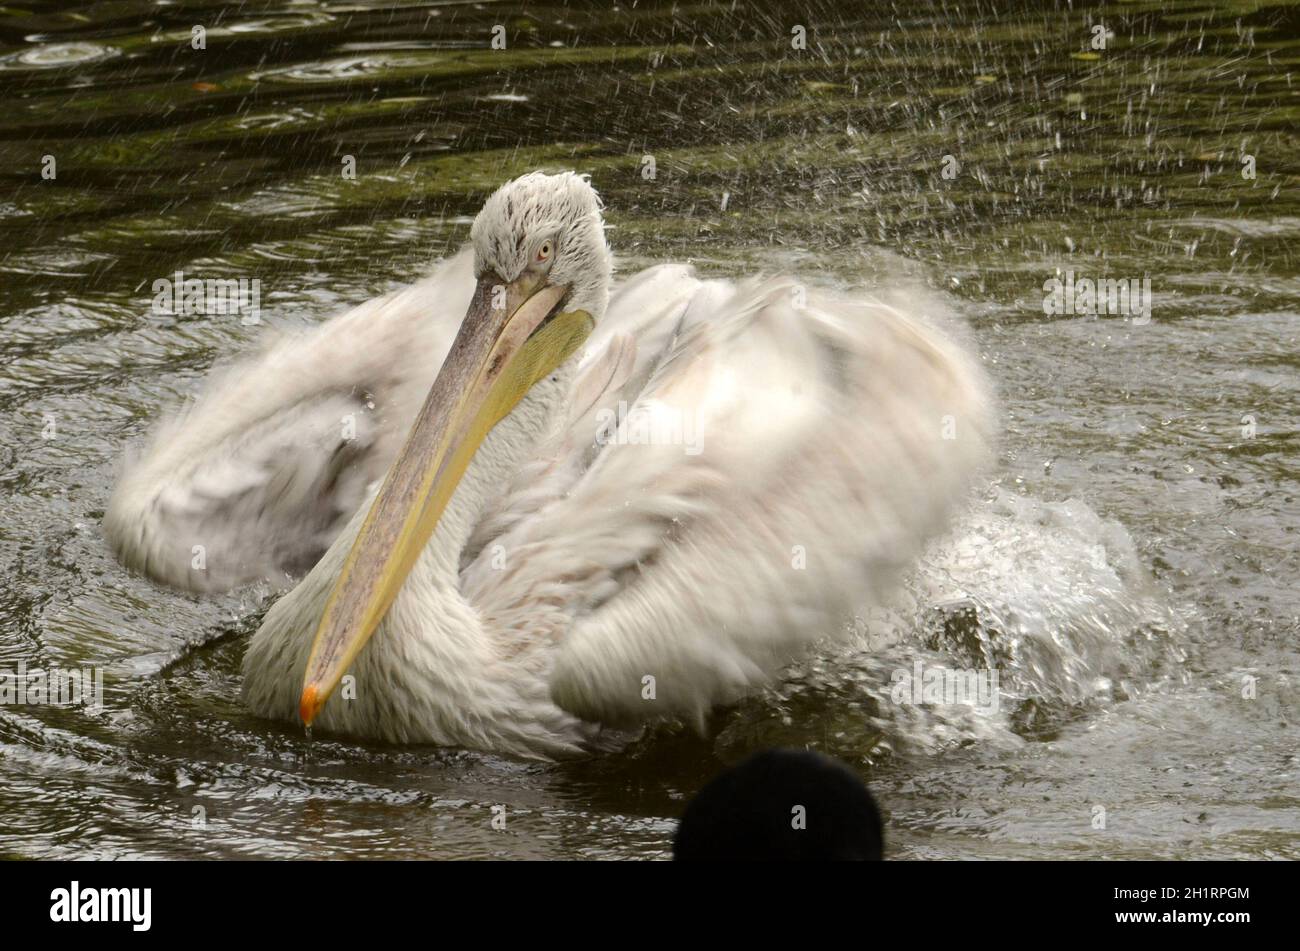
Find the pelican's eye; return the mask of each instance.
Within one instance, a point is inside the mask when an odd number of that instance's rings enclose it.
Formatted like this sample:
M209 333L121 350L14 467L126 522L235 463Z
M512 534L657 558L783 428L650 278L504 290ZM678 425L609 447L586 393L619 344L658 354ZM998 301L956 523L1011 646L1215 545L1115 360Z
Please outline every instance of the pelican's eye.
M537 263L543 263L547 261L551 258L554 249L554 245L551 240L547 240L540 245L537 251L535 261Z

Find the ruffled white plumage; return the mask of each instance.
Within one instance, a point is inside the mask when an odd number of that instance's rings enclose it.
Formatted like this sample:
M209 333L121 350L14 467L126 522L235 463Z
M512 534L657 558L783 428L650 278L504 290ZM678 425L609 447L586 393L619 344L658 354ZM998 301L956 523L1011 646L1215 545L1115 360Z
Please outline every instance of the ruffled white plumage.
M662 714L697 716L760 682L814 639L841 634L854 609L874 602L943 526L987 453L991 421L982 374L959 348L928 325L880 302L835 299L781 279L740 283L700 280L687 268L666 265L635 276L615 297L587 364L597 366L602 347L620 347L624 336L637 340L636 364L623 385L609 388L591 412L566 421L480 522L461 576L464 593L499 633L525 645L538 631L538 608L547 605L556 642L550 689L557 704L587 719L611 724ZM626 430L640 409L652 404L662 416L690 416L698 447L669 442L636 443L598 429L621 402Z
M316 722L323 729L372 739L464 745L530 756L560 756L592 744L602 728L667 715L695 718L760 683L817 639L843 633L854 610L877 599L946 522L987 455L992 424L989 393L975 361L924 315L866 298L822 293L787 280L701 280L688 266L666 265L638 273L618 287L584 354L536 386L481 444L430 541L379 628L352 665L353 689L327 703ZM126 563L172 585L207 591L316 564L269 612L245 657L245 699L260 714L293 721L313 635L379 479L392 460L449 347L474 285L467 251L405 291L372 301L220 377L189 413L167 425L118 486L105 521L111 541ZM206 545L206 568L193 568L194 544ZM347 413L355 414L356 440L343 439Z
M326 550L388 468L456 333L457 311L474 286L469 253L452 258L410 287L369 301L310 331L280 335L257 356L216 372L194 404L157 428L145 450L128 457L105 512L106 538L123 564L173 587L200 592L220 591L265 578L280 582L309 568Z

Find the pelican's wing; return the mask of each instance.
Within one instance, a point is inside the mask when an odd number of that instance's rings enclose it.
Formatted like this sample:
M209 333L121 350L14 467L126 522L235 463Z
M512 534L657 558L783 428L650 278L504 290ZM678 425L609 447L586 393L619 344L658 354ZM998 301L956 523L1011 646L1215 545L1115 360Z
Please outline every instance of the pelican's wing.
M541 630L559 644L550 684L556 703L581 717L606 723L664 714L697 716L765 679L812 640L842 632L854 609L878 597L946 521L987 453L992 418L981 372L958 346L924 321L879 301L834 299L785 280L741 283L701 281L684 269L656 268L631 281L615 299L602 332L610 347L630 333L637 345L633 369L604 393L594 411L570 420L526 474L529 481L489 516L486 548L462 573L463 589L497 631L521 641ZM523 494L532 498L510 517L511 506Z
M438 266L428 277L405 289L368 302L312 330L274 343L262 355L213 377L194 406L160 426L141 456L127 462L105 514L105 534L118 557L128 566L171 586L198 591L220 591L250 581L306 571L321 556L364 499L368 486L388 469L451 343L473 288L472 257L466 250Z

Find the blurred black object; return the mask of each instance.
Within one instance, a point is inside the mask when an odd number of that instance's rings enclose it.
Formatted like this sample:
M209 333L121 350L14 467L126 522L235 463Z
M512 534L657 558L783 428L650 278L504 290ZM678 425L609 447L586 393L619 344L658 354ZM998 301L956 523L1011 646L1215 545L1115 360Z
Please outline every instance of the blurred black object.
M877 806L862 780L844 764L815 752L779 749L759 752L710 781L686 807L674 840L674 859L682 861L861 861L882 859L882 823Z

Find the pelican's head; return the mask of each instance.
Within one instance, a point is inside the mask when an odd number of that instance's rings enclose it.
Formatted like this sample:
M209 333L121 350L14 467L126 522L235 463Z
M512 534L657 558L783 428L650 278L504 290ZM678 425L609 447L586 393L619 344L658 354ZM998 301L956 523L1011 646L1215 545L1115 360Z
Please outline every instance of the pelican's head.
M569 288L564 309L586 311L597 319L605 314L613 263L605 237L600 198L586 178L571 172L556 174L533 172L507 183L490 196L472 225L471 235L475 256L475 273L480 282L509 286L536 281Z
M589 335L608 300L611 265L597 193L583 177L570 173L551 175L532 173L510 182L490 196L471 228L477 283L464 319L406 442L374 500L326 604L307 665L300 705L300 716L309 726L384 617L426 544L479 444L534 386L572 356Z

